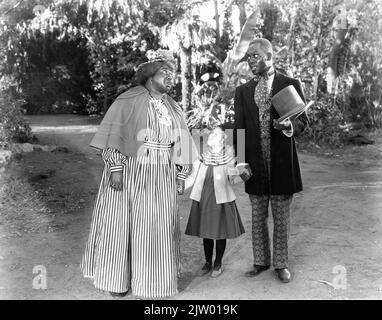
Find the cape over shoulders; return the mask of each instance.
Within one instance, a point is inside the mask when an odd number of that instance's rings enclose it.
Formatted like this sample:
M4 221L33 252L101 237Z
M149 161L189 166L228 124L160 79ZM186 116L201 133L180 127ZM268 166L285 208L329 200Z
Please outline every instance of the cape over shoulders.
M142 86L137 86L132 88L131 88L117 96L117 97L109 108L105 116L105 117L109 116L114 115L113 117L120 117L122 112L124 114L130 110L137 109L138 107L142 109L142 104L149 100L149 93L147 89Z
M142 85L138 85L129 89L121 94L115 99L114 104L116 104L124 108L133 106L136 102L142 102L146 100L148 101L150 97L149 91L143 86ZM176 101L170 96L168 94L164 94L165 98L172 104L170 105L178 105Z
M128 102L128 100L133 101L141 98L148 99L149 97L149 93L147 89L145 87L141 86L138 86L131 88L128 90L119 95L115 100L115 102Z

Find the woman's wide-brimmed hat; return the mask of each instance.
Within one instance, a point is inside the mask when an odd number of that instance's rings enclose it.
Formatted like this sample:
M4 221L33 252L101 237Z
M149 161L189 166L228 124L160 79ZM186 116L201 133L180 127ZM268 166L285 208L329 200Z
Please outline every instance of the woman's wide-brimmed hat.
M137 66L136 71L134 82L137 84L144 85L148 78L153 76L162 66L167 66L176 71L176 60L175 60L172 52L168 50L159 49L157 50L148 50L146 53L146 58L149 60Z
M161 62L169 63L175 65L176 61L175 61L173 53L171 51L162 49L157 49L159 50L148 50L145 55L148 60L148 61L141 64L140 66L143 65L152 63Z
M293 85L289 85L280 91L271 98L271 101L278 114L280 118L277 120L282 121L288 118L297 117L305 111L311 106L313 102L306 104L303 101Z

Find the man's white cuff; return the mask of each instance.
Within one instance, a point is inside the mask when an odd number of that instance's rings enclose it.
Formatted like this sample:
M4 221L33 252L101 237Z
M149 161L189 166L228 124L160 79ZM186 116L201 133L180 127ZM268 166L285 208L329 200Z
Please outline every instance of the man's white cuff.
M293 136L293 125L291 122L291 128L288 130L282 130L283 134L288 137L289 137L289 138Z

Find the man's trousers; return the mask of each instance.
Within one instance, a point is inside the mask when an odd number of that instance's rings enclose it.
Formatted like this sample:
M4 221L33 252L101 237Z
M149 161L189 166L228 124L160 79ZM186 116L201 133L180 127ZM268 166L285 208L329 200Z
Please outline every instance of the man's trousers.
M276 269L288 267L288 243L290 223L290 209L293 197L293 195L265 195L263 196L249 195L252 207L252 240L253 246L254 264L258 265L267 266L271 265L271 257L268 224L268 212L269 202L271 203L271 207L273 218L274 227L273 238L273 265Z

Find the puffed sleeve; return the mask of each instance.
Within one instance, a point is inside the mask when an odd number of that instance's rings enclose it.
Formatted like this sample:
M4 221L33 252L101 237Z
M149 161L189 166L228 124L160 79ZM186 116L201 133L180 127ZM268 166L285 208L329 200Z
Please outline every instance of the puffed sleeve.
M185 180L190 173L192 169L192 167L191 165L187 165L179 166L181 165L176 165L177 169L177 178L183 180Z
M108 165L110 169L110 172L113 172L122 171L126 158L123 154L116 149L112 148L106 148L108 149L104 149L102 153L102 157L106 165Z

